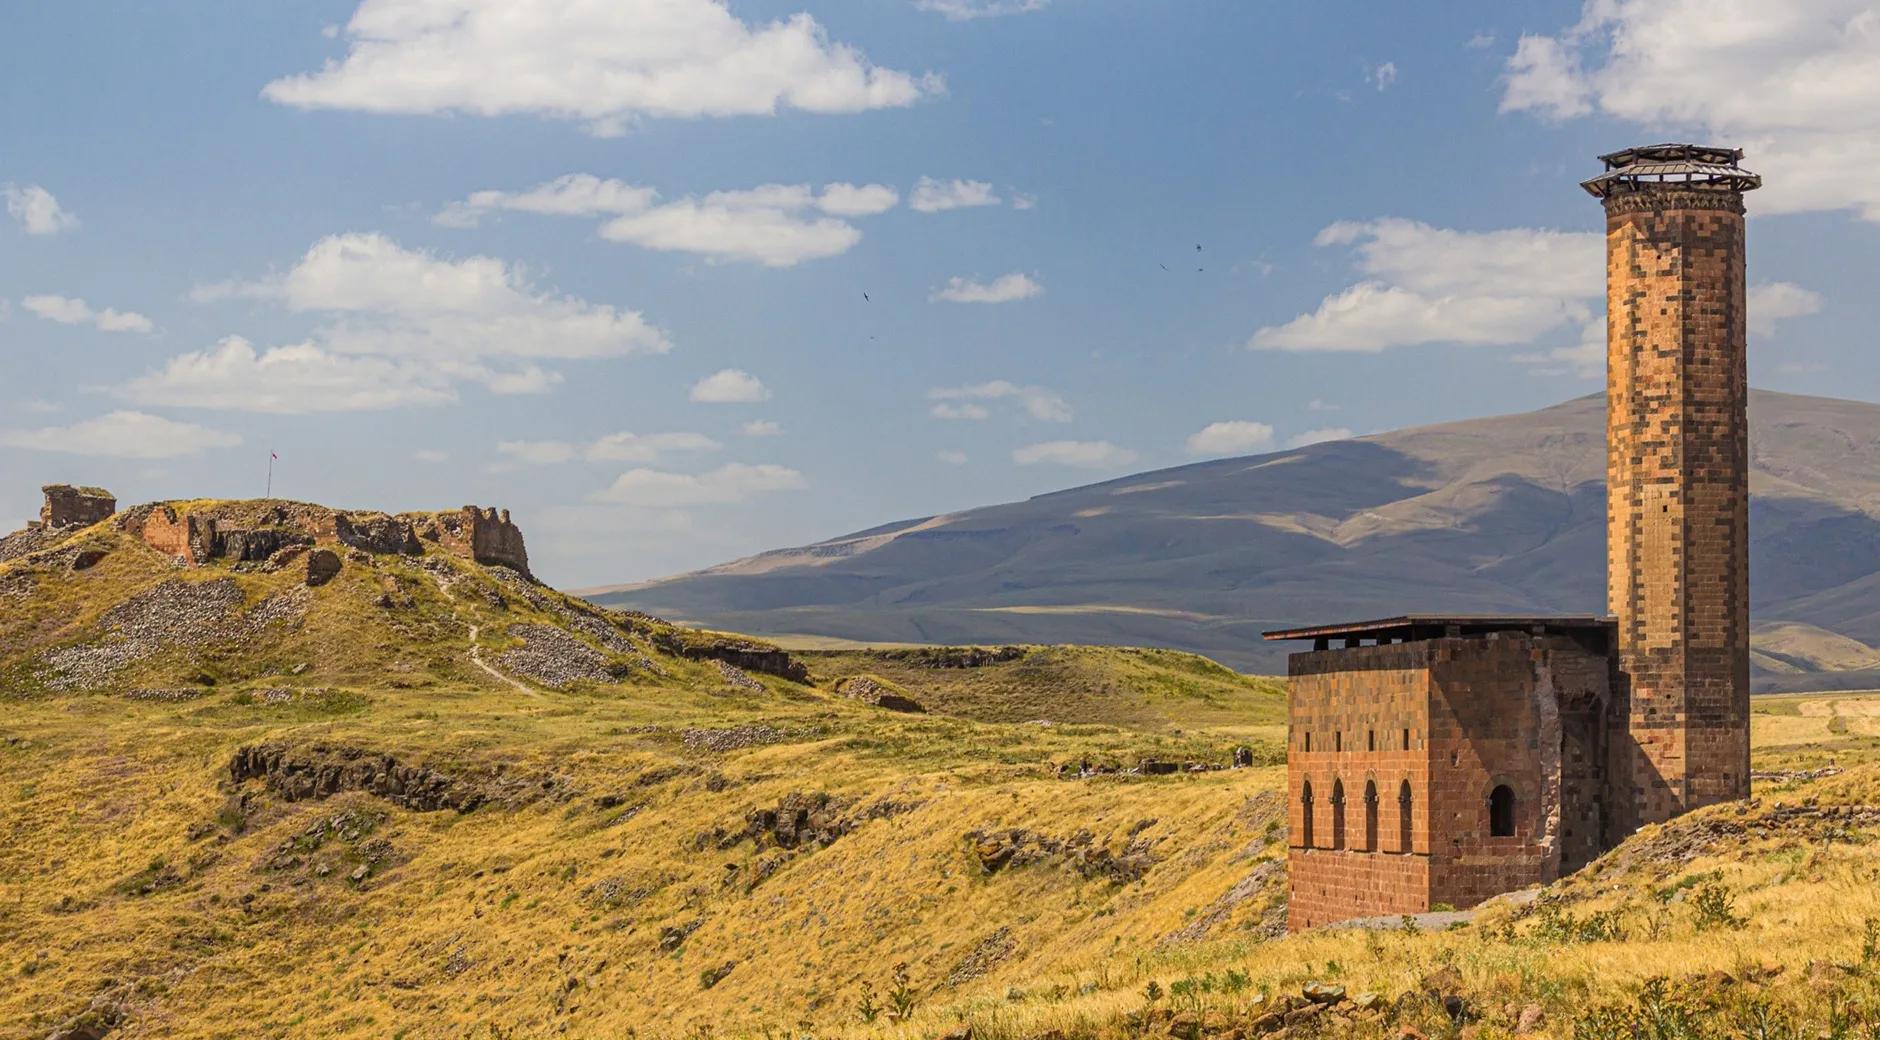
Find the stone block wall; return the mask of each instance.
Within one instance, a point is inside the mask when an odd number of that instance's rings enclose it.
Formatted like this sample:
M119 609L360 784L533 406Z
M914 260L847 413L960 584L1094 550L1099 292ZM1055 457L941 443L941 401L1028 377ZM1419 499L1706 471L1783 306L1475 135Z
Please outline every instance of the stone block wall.
M1614 766L1629 776L1617 804L1633 809L1629 818L1614 820L1615 836L1703 805L1748 796L1748 472L1744 224L1741 194L1657 186L1606 198L1608 259L1609 609L1621 618L1617 650L1628 737Z
M60 528L95 524L111 517L116 511L115 497L103 488L60 485L43 486L44 503L40 512L40 524L47 528Z
M529 573L526 549L521 531L511 522L508 510L487 509L467 504L460 511L436 513L435 520L438 545L481 564L506 566L525 575Z

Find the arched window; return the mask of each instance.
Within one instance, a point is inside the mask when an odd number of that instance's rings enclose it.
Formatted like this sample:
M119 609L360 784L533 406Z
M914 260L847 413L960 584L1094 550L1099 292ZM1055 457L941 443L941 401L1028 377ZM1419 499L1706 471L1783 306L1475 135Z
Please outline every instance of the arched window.
M1378 792L1374 781L1367 781L1364 797L1364 848L1368 851L1379 851L1378 807Z
M1314 815L1313 792L1311 783L1308 779L1303 784L1301 799L1303 813L1302 820L1301 847L1308 848L1313 847L1313 829Z
M1345 797L1342 780L1335 780L1332 796L1332 849L1342 849L1346 848L1345 831Z
M1489 799L1490 833L1495 837L1509 837L1515 835L1515 794L1508 785L1497 785L1491 792Z
M1401 782L1398 794L1399 812L1399 852L1408 853L1412 851L1413 834L1412 815L1412 789L1407 779Z

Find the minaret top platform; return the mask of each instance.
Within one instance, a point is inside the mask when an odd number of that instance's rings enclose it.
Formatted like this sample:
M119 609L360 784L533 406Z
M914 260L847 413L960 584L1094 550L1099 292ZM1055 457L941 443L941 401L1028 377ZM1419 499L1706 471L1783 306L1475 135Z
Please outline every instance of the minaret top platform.
M1658 188L1742 193L1761 187L1761 177L1738 166L1744 154L1742 149L1683 144L1659 144L1632 148L1600 156L1606 172L1580 184L1589 194L1602 199L1621 194Z

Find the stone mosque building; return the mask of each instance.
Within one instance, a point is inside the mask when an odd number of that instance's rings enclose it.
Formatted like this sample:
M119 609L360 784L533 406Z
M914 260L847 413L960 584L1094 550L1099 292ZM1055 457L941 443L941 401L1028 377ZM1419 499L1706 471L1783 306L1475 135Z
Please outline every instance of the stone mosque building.
M1303 929L1354 917L1419 913L1439 903L1465 908L1501 892L1547 882L1578 869L1637 829L1704 805L1747 797L1749 789L1748 475L1744 193L1760 186L1736 149L1660 144L1601 156L1606 171L1582 184L1606 212L1608 335L1608 607L1616 617L1410 616L1267 633L1267 639L1310 641L1289 663L1290 928Z

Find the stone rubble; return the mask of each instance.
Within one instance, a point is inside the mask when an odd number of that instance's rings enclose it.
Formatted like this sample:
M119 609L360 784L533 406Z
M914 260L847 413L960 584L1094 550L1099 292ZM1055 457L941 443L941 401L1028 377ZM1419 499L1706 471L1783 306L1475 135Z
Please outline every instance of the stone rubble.
M524 639L524 646L505 651L495 658L495 663L506 671L557 690L565 689L579 682L605 683L615 681L624 674L624 668L610 665L605 655L561 629L541 624L512 625L509 632Z

